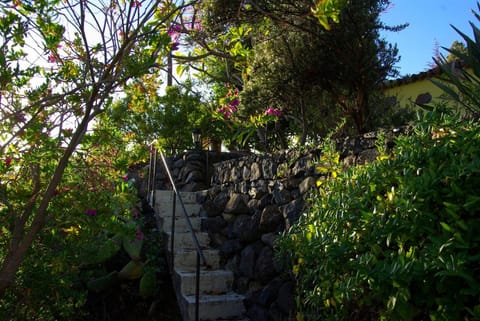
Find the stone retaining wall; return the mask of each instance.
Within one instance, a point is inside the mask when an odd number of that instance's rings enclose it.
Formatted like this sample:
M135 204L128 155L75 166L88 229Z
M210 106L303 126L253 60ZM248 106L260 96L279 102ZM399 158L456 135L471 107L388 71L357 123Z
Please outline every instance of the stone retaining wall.
M257 321L269 320L295 320L294 283L288 271L283 271L274 256L274 243L279 234L288 229L308 208L309 191L314 187L323 174L317 172L315 168L321 156L321 149L297 151L293 150L272 154L258 155L232 154L197 151L191 151L182 155L170 157L167 161L179 190L188 191L206 190L198 200L202 205L202 214L205 218L203 229L209 233L212 246L221 249L223 266L235 272L234 288L236 292L247 295L246 306L249 319ZM348 166L360 164L374 160L378 154L376 133L370 133L362 136L337 140L336 147L340 154L340 160ZM409 130L403 128L384 133L384 146L387 150L393 146L393 137ZM156 178L156 189L169 189L165 174L161 169Z
M322 152L319 149L304 151L288 151L270 155L251 155L214 164L211 186L200 201L203 205L203 214L206 218L204 228L209 232L213 246L221 250L223 264L235 273L235 290L247 296L246 305L249 319L258 321L269 320L295 320L294 283L287 271L283 271L274 256L273 246L277 236L295 223L308 207L309 191L316 186L316 181L322 177L315 169ZM376 158L378 152L376 147L377 135L373 132L360 137L348 138L337 142L337 148L342 162L349 166L368 162ZM384 135L387 150L393 146L393 137L406 130L395 130Z

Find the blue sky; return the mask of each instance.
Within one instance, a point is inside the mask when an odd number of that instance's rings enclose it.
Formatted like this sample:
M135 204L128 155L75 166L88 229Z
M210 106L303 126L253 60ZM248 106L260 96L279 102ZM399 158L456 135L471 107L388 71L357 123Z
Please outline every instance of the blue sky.
M382 36L386 38L390 43L396 43L402 60L397 64L401 76L418 73L428 69L434 55L436 42L441 47L449 47L454 40L461 40L461 37L449 25L453 25L468 35L472 34L469 21L474 22L476 26L480 27L480 22L476 20L470 10L474 9L477 11L477 0L392 0L393 5L388 11L382 14L381 19L388 25L397 25L405 23L410 23L409 27L398 33L386 32L382 32Z

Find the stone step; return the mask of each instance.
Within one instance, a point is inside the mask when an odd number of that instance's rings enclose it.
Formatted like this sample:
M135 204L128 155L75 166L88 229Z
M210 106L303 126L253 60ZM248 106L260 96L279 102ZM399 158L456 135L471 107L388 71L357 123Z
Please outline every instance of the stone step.
M173 215L173 203L157 203L154 209L157 217L161 218L172 217ZM189 217L198 217L200 212L201 206L197 204L184 204L186 212ZM181 204L176 203L175 210L175 217L184 218L185 216Z
M201 270L200 273L199 290L201 294L215 295L224 294L232 290L233 278L233 272L226 270ZM196 272L189 271L175 270L175 274L176 282L180 282L180 290L183 295L194 295L196 291Z
M203 321L218 320L240 320L245 311L244 304L243 305L244 296L232 292L221 295L201 295L199 299L199 319ZM183 305L182 311L185 311L184 316L184 321L191 321L195 320L195 295L182 295L181 305Z
M197 254L195 250L181 249L176 251L174 258L175 263L174 264L174 268L180 269L184 271L196 271ZM220 268L220 255L219 250L215 249L204 249L203 252L208 268L214 270Z
M187 222L186 218L182 217L175 218L175 233L181 233L190 231L190 227ZM172 222L172 217L167 217L165 218L157 218L158 228L166 232L171 232ZM193 230L197 232L201 230L202 219L199 217L190 217L190 222L193 228Z
M174 192L170 190L155 190L155 204L164 203L173 203ZM195 192L179 192L180 196L180 197L184 203L185 204L197 204L197 193ZM178 201L178 196L177 198L177 203Z
M190 232L185 232L183 233L175 233L174 238L174 250L196 249L194 241ZM196 232L195 234L198 240L199 245L203 249L208 247L210 241L208 233L202 232ZM167 249L170 249L170 238L171 232L165 232L167 244Z

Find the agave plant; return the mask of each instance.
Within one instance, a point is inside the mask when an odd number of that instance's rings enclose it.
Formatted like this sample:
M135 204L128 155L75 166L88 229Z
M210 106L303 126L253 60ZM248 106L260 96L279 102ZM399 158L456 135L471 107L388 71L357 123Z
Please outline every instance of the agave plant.
M435 62L442 71L441 81L432 81L456 102L463 106L467 112L471 113L475 117L480 116L480 29L472 22L470 22L473 33L473 39L452 25L452 27L464 40L466 44L466 53L452 48L443 48L457 58L455 62L451 63L442 54L439 59L434 58ZM480 22L480 14L472 10L472 12L476 19ZM465 68L455 68L459 63ZM477 7L480 12L480 5L477 1Z

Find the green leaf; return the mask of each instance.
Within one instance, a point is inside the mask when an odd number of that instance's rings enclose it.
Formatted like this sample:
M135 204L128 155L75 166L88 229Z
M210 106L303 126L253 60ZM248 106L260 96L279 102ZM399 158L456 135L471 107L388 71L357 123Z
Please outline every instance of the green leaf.
M139 261L141 258L141 251L143 244L143 240L140 240L135 237L129 237L125 236L123 239L123 247L133 261Z
M445 231L449 232L453 232L453 230L448 224L444 222L440 222L440 224Z

